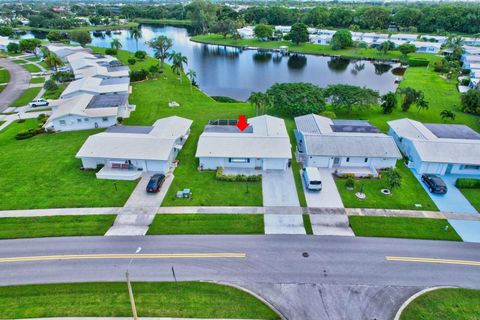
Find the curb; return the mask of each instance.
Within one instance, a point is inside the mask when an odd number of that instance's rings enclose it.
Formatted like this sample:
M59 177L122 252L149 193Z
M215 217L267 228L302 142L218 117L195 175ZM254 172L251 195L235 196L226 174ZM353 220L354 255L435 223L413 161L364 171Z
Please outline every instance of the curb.
M449 286L441 286L437 287L433 287L421 290L406 300L400 307L395 315L394 320L400 320L401 315L407 306L413 301L422 295L432 291L443 289L448 289L455 288L457 287Z

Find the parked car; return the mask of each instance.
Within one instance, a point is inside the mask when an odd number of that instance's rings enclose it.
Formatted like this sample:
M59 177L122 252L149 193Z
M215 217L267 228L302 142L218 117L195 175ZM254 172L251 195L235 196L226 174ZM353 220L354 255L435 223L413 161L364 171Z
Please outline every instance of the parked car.
M305 185L308 190L317 191L321 191L322 189L322 183L320 174L318 169L314 167L307 167L302 169L302 174L305 184Z
M150 180L147 185L146 190L147 192L151 193L155 193L159 191L165 179L165 175L161 174L154 174L150 179Z
M41 99L32 100L29 104L29 106L33 107L42 106L48 106L49 104L49 102L45 99L41 98Z
M422 180L426 185L431 193L440 194L446 194L447 192L447 187L445 183L440 177L433 175L428 175L424 174L421 178Z

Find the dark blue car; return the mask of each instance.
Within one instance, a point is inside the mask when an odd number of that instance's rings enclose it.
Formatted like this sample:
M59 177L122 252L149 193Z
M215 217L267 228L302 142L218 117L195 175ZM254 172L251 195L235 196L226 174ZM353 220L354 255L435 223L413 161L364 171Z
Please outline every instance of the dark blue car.
M440 178L436 176L432 175L428 175L424 174L421 178L423 182L424 182L431 193L440 194L446 194L447 192L447 187L444 181Z
M159 191L165 179L165 175L161 174L154 174L150 179L150 180L147 185L146 190L147 192L151 193L155 193Z

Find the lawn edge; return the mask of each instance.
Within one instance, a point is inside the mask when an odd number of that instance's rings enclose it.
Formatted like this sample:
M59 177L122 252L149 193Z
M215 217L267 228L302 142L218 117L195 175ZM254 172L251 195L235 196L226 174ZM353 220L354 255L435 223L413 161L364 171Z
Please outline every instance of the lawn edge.
M392 319L395 320L400 320L403 312L408 306L411 303L416 299L421 296L427 293L438 290L445 289L458 289L458 287L450 286L438 286L436 287L431 287L421 290L410 297L402 304L396 313L394 318Z

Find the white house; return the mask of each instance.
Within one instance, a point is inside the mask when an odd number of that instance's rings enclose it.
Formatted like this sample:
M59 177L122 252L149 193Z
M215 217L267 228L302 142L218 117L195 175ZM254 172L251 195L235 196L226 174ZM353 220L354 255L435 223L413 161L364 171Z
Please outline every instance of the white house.
M275 31L279 31L285 34L290 32L291 28L291 26L285 26L277 25L279 26L275 26Z
M129 94L130 90L130 80L128 77L124 78L109 78L105 79L92 77L88 77L73 81L66 87L60 98L65 99L71 98L85 93L97 95L122 94Z
M480 135L465 125L439 124L424 124L417 121L405 118L388 122L390 129L389 133L395 140L397 144L404 154L408 159L408 166L413 169L419 174L436 174L440 175L451 174L459 174L480 175Z
M332 39L332 36L324 34L320 35L314 34L310 34L309 36L309 40L311 43L325 45L331 44L330 43Z
M96 77L104 79L109 78L124 78L129 77L129 68L123 65L116 59L112 60L108 59L100 58L96 60L90 59L80 59L72 61L70 64L71 69L75 76L75 79L79 79L87 77Z
M152 126L118 126L110 127L104 132L93 135L88 138L75 157L81 159L83 168L88 169L95 169L100 165L104 167L95 175L100 179L134 180L140 177L142 172L155 173L167 173L172 166L175 159L188 137L192 121L181 117L173 116L157 120Z
M234 125L228 125L229 121L223 120L226 124L222 125L222 120L215 121L206 126L204 131L200 136L195 157L199 158L199 165L201 169L208 169L213 170L219 167L226 168L237 168L267 170L286 170L290 164L291 158L291 146L288 134L283 119L265 115L248 119L249 127L242 132Z
M426 41L433 42L433 41L440 44L444 44L447 40L449 38L445 36L427 35L421 35L421 37L422 41Z
M13 43L18 43L18 40L15 40L9 39L9 37L0 36L0 51L7 51L7 48L8 44Z
M237 29L238 34L239 34L242 39L250 39L254 38L254 27L252 26L247 26Z
M390 37L391 40L398 40L408 42L412 42L417 40L418 36L417 34L392 34Z
M430 42L416 41L410 42L415 45L416 49L416 52L421 53L431 53L436 54L440 51L441 47L441 44L439 43Z
M401 159L401 155L392 137L381 133L377 128L371 125L368 121L354 120L334 120L313 114L295 117L296 128L295 133L297 144L297 156L305 167L329 168L338 175L351 174L358 176L378 176L378 170L395 167L397 160Z
M384 42L389 40L388 34L368 33L363 33L360 40L370 45L378 45Z
M90 53L92 52L91 49L84 48L80 46L66 46L63 44L57 44L53 43L46 46L49 50L50 51L56 54L63 62L67 62L67 57L71 55L79 52Z
M96 95L85 93L81 94L70 98L56 100L51 103L52 110L51 114L46 123L44 128L56 131L65 131L84 130L98 128L104 128L112 126L116 124L119 117L124 118L128 118L130 114L136 107L128 104L128 94L102 95Z

